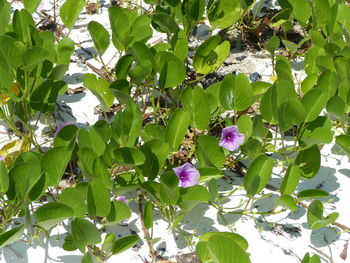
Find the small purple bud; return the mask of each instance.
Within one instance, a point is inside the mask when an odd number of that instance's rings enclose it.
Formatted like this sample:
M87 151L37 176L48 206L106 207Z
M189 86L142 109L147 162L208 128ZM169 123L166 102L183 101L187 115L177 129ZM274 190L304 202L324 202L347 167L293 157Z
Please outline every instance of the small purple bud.
M4 156L0 155L0 161L3 161L5 159Z
M173 170L179 179L179 187L183 187L184 188L196 185L200 176L200 174L198 170L191 164L187 162L181 166L174 168L173 169Z

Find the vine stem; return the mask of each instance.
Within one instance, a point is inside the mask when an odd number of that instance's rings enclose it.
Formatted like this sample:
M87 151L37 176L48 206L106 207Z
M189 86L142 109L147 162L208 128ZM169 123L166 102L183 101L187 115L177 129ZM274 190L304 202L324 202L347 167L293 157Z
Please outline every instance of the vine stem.
M163 258L153 247L153 246L148 236L148 232L144 222L143 206L142 203L144 199L144 197L139 188L138 190L137 188L136 193L138 197L138 203L139 215L141 223L141 227L144 235L144 237L148 245L150 254L153 256L151 257Z

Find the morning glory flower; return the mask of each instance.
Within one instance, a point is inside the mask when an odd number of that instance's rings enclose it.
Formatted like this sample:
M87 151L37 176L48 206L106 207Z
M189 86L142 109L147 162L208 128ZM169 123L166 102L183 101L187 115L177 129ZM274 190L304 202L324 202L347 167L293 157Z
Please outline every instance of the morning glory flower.
M4 156L0 155L0 161L3 161L5 159Z
M221 139L219 143L219 145L229 150L229 151L233 151L237 150L242 143L243 143L245 136L244 134L239 133L238 129L239 128L235 125L224 128L222 131Z
M187 162L181 166L174 168L173 169L173 170L179 179L179 187L183 187L184 188L192 186L197 184L199 179L200 175L197 169L191 164Z

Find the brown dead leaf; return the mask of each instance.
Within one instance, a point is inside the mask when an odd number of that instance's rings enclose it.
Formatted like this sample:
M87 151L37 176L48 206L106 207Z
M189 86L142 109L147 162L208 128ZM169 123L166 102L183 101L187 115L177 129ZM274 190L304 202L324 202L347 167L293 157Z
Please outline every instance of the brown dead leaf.
M344 260L346 260L347 256L348 242L348 241L344 244L344 248L340 255L340 259L341 258Z

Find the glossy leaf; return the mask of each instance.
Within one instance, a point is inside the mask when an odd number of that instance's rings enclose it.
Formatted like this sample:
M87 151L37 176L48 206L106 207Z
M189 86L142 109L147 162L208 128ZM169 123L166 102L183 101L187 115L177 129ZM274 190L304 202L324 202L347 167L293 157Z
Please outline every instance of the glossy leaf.
M254 160L249 167L247 172L244 178L244 186L250 196L254 196L257 192L258 193L265 187L269 180L271 176L272 171L274 164L274 160L271 158L264 155L261 155Z
M101 236L98 230L95 225L88 221L84 219L78 218L76 218L71 222L72 236L75 244L79 249L82 253L85 253L86 246L100 243L102 241Z
M320 168L321 161L321 157L319 147L316 145L312 145L312 146L305 149L299 152L296 158L295 162L296 166L297 164L301 170L302 174L300 174L304 177L309 179L315 176L318 172Z
M327 198L329 195L329 193L320 189L308 189L306 190L300 191L297 195L298 199L301 200L310 200L318 198Z
M111 204L111 209L109 214L107 217L107 221L109 222L104 225L114 225L118 223L123 220L126 220L130 218L131 214L130 207L129 209L128 205L121 201L112 201Z
M181 99L183 105L186 110L190 113L191 117L191 126L198 129L202 130L206 128L209 124L210 114L208 105L209 105L208 99L203 89L198 86L193 87L188 87L183 91Z
M137 149L126 147L121 147L123 148L116 149L114 152L115 160L121 165L125 165L138 166L144 164L146 158L142 151Z
M108 47L110 42L110 37L108 31L99 23L95 21L91 21L88 25L88 30L91 36L95 46L98 54L101 56L104 54Z
M112 124L112 135L115 141L122 146L126 146L130 147L134 146L136 140L141 132L142 123L142 119L141 112L138 105L135 103L131 102L126 105L125 111L120 111L116 114Z
M67 148L63 146L59 146L51 149L43 155L41 163L43 170L45 173L47 177L49 187L50 186L54 186L58 185L59 182L64 173L69 162L71 157L71 151Z
M211 136L205 135L200 135L198 138L198 148L197 156L199 160L200 166L209 167L215 167L220 169L224 163L226 159L225 155L222 149L223 148L219 146L219 141L215 138Z
M115 254L121 253L122 252L130 248L140 241L140 238L137 236L139 235L128 235L130 236L125 236L118 239L114 242L113 247L112 253Z
M74 217L84 218L85 214L85 197L81 195L80 191L75 188L69 187L70 188L65 188L62 192L60 196L60 202L72 208L74 212Z
M209 38L199 47L194 56L193 61L193 65L194 69L197 73L206 74L214 71L219 68L224 61L228 55L230 50L230 45L228 41L225 41L220 44L221 40L220 36L217 35Z
M289 166L283 178L283 180L280 187L281 192L288 195L293 193L297 186L299 182L301 176L301 172L299 166L295 165L289 165Z
M9 177L6 166L5 165L3 161L0 161L0 193L6 193L9 187Z
M71 30L73 27L81 11L86 4L86 0L66 0L65 2L60 9L60 16L63 22L67 28Z
M111 207L110 200L110 194L109 192L104 185L102 181L96 178L94 178L89 184L87 195L87 204L88 212L90 216L96 216L103 217L107 216L110 212Z
M221 85L220 92L220 102L223 107L228 110L234 109L240 111L247 109L251 105L253 101L252 90L249 80L244 74L238 74L237 76L229 75L226 76Z
M172 149L177 149L182 142L186 133L187 133L188 127L190 123L190 114L184 109L176 109L171 115L166 130L166 140L169 144Z
M315 200L309 205L307 213L307 222L311 229L318 229L327 225L333 222L338 218L339 214L336 212L334 212L325 217L323 215L323 204L320 200Z
M39 207L34 213L34 217L37 223L37 224L46 229L49 229L59 223L68 218L73 217L74 213L73 209L67 205L59 202L50 202Z
M10 230L7 231L0 234L0 248L2 248L11 243L19 240L21 237L25 228L25 225L20 225L22 226L15 227Z
M306 113L306 115L305 122L309 122L315 120L319 115L325 106L327 102L328 97L326 93L322 92L320 89L316 88L309 90L303 97L301 102L304 106Z
M114 96L112 92L110 90L108 81L93 74L85 74L83 78L84 85L98 98L102 106L103 111L108 112L109 112L109 108L113 105L114 100Z

